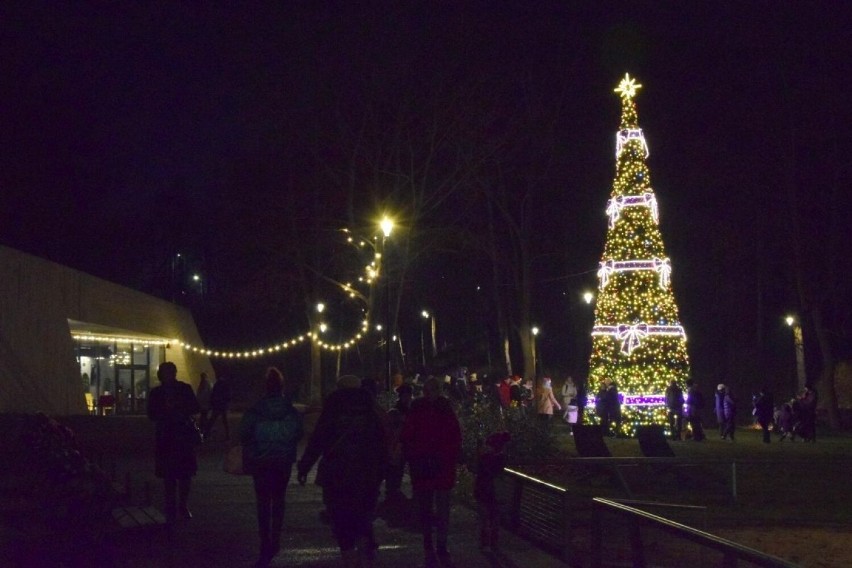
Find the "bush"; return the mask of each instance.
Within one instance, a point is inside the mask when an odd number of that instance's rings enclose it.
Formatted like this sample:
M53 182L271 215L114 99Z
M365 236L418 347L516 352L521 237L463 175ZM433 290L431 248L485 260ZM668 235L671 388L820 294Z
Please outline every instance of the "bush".
M474 399L472 403L459 409L459 418L462 429L462 450L465 463L473 465L479 448L490 434L501 431L509 431L511 438L506 450L508 463L514 463L545 460L553 458L556 454L556 444L554 436L543 428L535 413L514 405L505 409L490 399L481 396Z

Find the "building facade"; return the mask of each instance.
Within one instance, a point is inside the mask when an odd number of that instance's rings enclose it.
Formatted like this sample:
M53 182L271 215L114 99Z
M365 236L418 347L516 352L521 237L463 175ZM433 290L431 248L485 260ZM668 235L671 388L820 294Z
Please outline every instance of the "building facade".
M178 366L178 379L196 386L201 372L214 376L208 356L182 349L178 341L199 345L203 343L189 311L172 303L7 247L0 246L0 413L41 412L54 415L89 413L91 403L107 393L115 398L115 409L119 412L143 412L148 390L157 384L156 369L162 361L172 361Z

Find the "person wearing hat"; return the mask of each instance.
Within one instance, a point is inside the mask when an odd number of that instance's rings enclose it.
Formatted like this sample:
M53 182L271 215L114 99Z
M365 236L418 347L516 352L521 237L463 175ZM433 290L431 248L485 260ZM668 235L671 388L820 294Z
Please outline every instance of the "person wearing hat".
M495 481L505 467L505 448L512 436L506 431L493 433L488 436L479 451L477 458L474 486L474 496L477 503L480 531L480 549L484 550L489 548L493 551L499 547L499 528L500 520L499 509L495 485Z
M718 383L715 395L715 412L719 428L719 432L720 438L724 439L725 435L726 425L724 407L725 394L726 390L726 385Z

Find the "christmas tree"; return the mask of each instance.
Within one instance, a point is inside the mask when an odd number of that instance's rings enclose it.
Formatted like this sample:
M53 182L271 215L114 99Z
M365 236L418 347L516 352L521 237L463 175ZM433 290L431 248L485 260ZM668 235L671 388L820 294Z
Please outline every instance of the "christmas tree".
M588 388L590 394L596 393L605 377L614 381L622 398L622 419L619 435L634 435L638 425L667 424L663 393L673 379L683 388L689 372L685 332L680 323L670 279L672 267L666 254L658 223L658 208L647 165L648 147L640 128L634 99L640 86L627 74L615 91L621 98L622 112L616 147L616 174L606 211L609 218L609 229L598 273L599 281Z

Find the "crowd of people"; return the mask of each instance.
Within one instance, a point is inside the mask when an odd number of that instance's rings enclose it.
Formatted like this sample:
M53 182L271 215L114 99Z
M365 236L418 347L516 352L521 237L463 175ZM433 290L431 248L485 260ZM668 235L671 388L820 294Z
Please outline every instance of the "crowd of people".
M488 401L503 415L536 420L546 434L551 431L554 414L570 425L581 421L586 402L586 385L567 377L556 395L550 377L541 378L537 387L515 375L488 382L462 368L452 375L393 379L395 399L389 411L380 405L377 381L346 375L338 378L336 390L325 399L319 418L300 458L297 447L304 434L303 417L292 404L299 385L272 366L264 375L264 395L244 413L238 430L244 471L252 476L256 498L259 545L258 566L266 566L280 549L287 488L294 466L299 484L305 484L316 465L315 483L322 487L325 510L320 514L327 520L346 566L372 566L378 547L371 528L384 482L386 504L396 506L409 503L402 491L403 475L409 471L426 567L453 565L448 543L450 504L462 447L462 432L456 409ZM229 380L220 377L213 385L203 373L197 391L177 379L176 365L166 362L158 367L159 386L151 390L147 415L155 422L155 474L164 480L164 511L169 525L193 517L188 505L191 481L197 470L196 447L221 418L227 440L230 436L227 414L231 396ZM497 431L479 441L475 458L468 465L475 475L474 492L480 519L480 547L493 549L499 547L499 514L494 484L505 463L506 449L512 438L508 432ZM753 414L767 444L773 430L783 439L815 441L817 391L808 386L799 396L776 407L770 393L763 389L753 396ZM687 380L684 389L674 380L665 391L666 413L672 439L702 441L706 437L703 426L704 397L695 381ZM603 379L594 397L594 407L604 435L617 436L621 430L621 396L614 381ZM714 397L720 438L734 441L738 403L731 389L719 383Z

